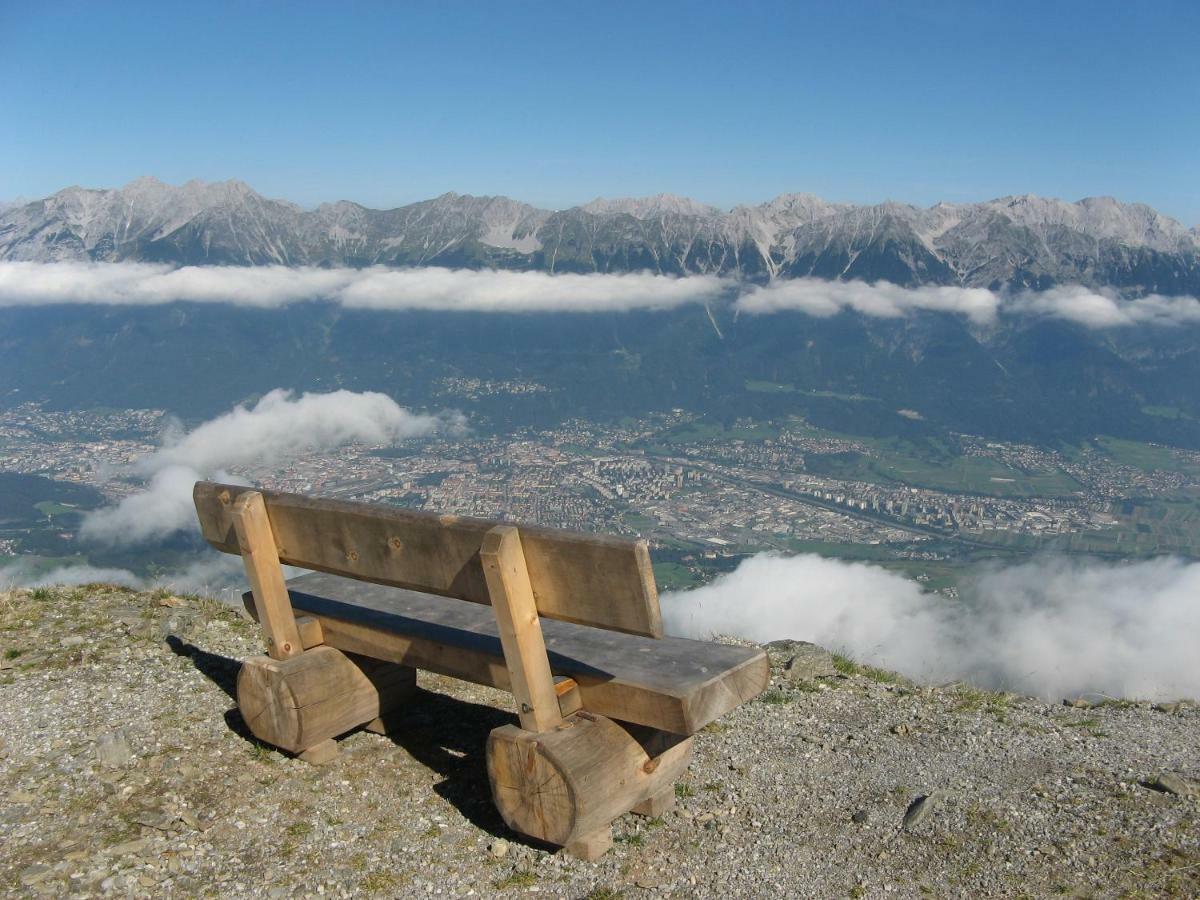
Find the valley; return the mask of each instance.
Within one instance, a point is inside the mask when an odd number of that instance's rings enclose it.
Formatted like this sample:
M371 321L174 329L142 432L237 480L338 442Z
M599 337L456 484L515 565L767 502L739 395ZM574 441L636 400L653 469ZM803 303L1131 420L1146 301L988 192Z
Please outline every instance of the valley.
M613 422L572 419L552 427L474 429L466 435L407 440L387 447L356 444L304 456L283 466L236 466L230 474L274 489L381 502L445 513L640 536L651 540L660 589L690 588L732 568L747 555L770 551L866 560L900 571L952 596L977 566L1047 552L1127 558L1169 554L1200 558L1200 456L1198 452L1102 437L1077 446L1052 449L956 434L952 440L910 440L856 436L822 429L798 416L772 422L745 418L725 426L692 412L677 409ZM0 553L43 571L65 564L128 568L143 577L170 570L199 551L195 538L179 533L137 552L78 539L78 525L86 511L138 491L143 483L128 465L154 449L169 420L163 410L56 411L29 403L0 413L0 451L7 471L0 479L0 508L10 511L0 526ZM496 390L537 391L530 382L498 386L476 379L442 385L451 400Z

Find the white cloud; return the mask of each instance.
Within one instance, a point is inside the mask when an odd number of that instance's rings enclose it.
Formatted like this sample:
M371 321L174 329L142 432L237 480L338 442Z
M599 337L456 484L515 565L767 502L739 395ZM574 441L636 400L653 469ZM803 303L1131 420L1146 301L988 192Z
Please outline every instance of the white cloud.
M338 295L345 306L387 310L408 309L496 312L533 312L564 311L587 312L626 311L637 309L667 309L715 298L728 289L730 283L714 276L667 277L645 273L605 274L550 274L542 272L477 271L435 268L392 270L376 268L368 270Z
M97 583L116 584L136 589L145 587L145 580L126 569L94 567L87 565L75 565L63 566L43 574L39 574L26 562L17 557L17 562L0 567L0 589L6 590L15 587L37 587L55 585L73 586Z
M792 310L820 317L829 317L845 309L850 309L871 317L898 318L917 310L925 310L961 314L980 325L991 324L995 319L1002 300L994 293L986 289L930 286L907 288L885 282L871 284L861 281L829 281L809 278L773 282L767 286L750 288L738 297L735 307L742 313L761 314Z
M1163 326L1200 324L1200 300L1186 296L1170 297L1154 294L1136 299L1124 299L1116 291L1091 289L1076 285L1065 285L1038 292L1000 293L985 289L944 286L907 288L884 282L870 284L860 281L837 282L806 278L776 282L744 291L734 304L738 311L753 315L796 311L823 318L848 309L877 318L898 318L919 310L960 314L979 326L991 324L1000 316L1036 316L1060 319L1097 329L1145 324Z
M0 262L0 306L64 304L149 305L182 301L275 307L308 300L328 300L350 307L387 310L410 309L491 312L573 311L582 312L664 309L715 298L730 288L730 282L713 276L679 278L642 273L552 275L540 272L481 271L438 268L321 269L309 267L173 267L148 263Z
M98 567L87 565L68 565L39 574L31 565L18 557L15 563L0 567L0 591L17 587L72 586L91 584L117 584L137 590L147 590L161 586L177 593L210 597L239 606L242 593L247 589L243 563L240 557L215 553L208 553L177 571L162 573L152 578L139 576L127 569ZM305 570L283 566L285 579L301 574Z
M253 407L240 406L187 432L170 434L160 449L136 461L133 471L150 479L146 490L124 498L119 504L87 514L79 531L82 538L108 543L135 544L188 527L195 521L191 491L196 480L216 476L228 479L225 468L252 463L271 465L354 442L381 445L403 439L428 435L440 429L457 430L465 425L460 413L435 416L413 414L382 393L341 391L324 394L306 393L298 397L279 388L262 397Z
M1122 299L1115 291L1090 289L1077 285L1054 287L1044 292L1027 292L1014 297L1007 307L1008 311L1015 314L1040 315L1067 320L1092 328L1112 328L1144 324L1171 326L1200 323L1200 300L1186 296L1169 297L1157 294L1151 294L1135 300Z
M1027 692L1053 699L1087 693L1151 699L1200 697L1200 658L1195 651L1195 635L1200 632L1200 565L1169 558L1123 564L1042 560L987 572L965 591L961 603L923 592L915 582L877 567L810 556L785 557L762 555L745 560L737 570L700 589L663 595L664 620L670 633L700 637L723 632L762 642L787 638L808 640L917 679L937 682L966 679L986 686Z
M831 281L809 278L775 281L762 287L711 275L672 277L647 273L581 274L428 268L323 269L308 267L173 267L151 263L0 262L0 306L63 304L150 305L182 301L276 308L299 302L321 300L361 309L479 312L612 312L672 309L736 294L735 309L750 316L793 311L824 318L848 309L870 317L895 319L921 311L951 313L984 327L1005 316L1040 316L1062 319L1093 328L1200 324L1200 299L1153 294L1127 300L1114 291L1067 284L1041 292L1002 293L985 289L948 286L903 287L885 282Z

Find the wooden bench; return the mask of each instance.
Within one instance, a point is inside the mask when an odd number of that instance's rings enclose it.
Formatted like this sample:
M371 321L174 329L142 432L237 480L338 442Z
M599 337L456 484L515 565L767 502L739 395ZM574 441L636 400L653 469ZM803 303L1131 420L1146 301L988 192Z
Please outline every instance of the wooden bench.
M593 860L611 846L611 821L628 811L656 816L674 804L674 782L687 770L695 732L767 687L768 661L762 650L665 637L646 542L426 513L199 481L193 494L203 536L214 548L242 556L251 590L246 606L263 626L268 655L246 660L238 676L237 702L248 727L257 738L313 762L327 761L338 753L334 738L360 727L386 732L390 715L413 695L417 668L512 692L520 724L493 729L485 749L493 798L506 823L517 832L560 846L575 855ZM281 563L316 571L285 583Z

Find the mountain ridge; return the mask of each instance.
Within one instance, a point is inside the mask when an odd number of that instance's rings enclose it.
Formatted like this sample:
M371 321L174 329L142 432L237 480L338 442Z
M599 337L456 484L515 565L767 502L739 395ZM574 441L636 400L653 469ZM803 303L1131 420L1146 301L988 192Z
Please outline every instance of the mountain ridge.
M375 209L345 200L306 209L286 200L263 197L242 181L189 181L177 187L146 176L117 189L67 188L43 199L0 207L0 261L144 261L188 265L441 266L575 272L650 271L668 275L723 274L758 282L799 277L888 281L909 286L950 284L976 287L1040 289L1069 282L1141 293L1200 294L1200 232L1144 205L1096 196L1073 202L1025 194L966 204L938 203L926 208L892 201L869 205L830 202L809 193L782 194L762 204L721 209L676 195L595 200L562 210L542 209L508 197L449 193L391 209Z

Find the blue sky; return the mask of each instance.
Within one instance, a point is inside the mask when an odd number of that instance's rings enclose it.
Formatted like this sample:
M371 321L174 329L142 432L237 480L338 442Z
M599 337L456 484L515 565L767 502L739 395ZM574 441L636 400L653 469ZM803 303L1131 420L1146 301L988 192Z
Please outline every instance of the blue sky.
M0 0L0 198L42 196L69 184L114 187L146 173L171 182L241 178L263 193L309 204L344 198L375 206L392 206L449 191L505 194L552 208L605 197L671 192L726 206L800 190L847 202L967 200L1029 192L1075 199L1100 193L1149 203L1193 226L1200 218L1200 3L1015 2L963 3L550 2L305 3L40 3Z

